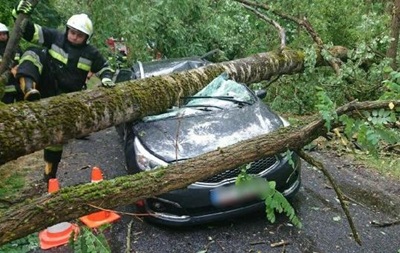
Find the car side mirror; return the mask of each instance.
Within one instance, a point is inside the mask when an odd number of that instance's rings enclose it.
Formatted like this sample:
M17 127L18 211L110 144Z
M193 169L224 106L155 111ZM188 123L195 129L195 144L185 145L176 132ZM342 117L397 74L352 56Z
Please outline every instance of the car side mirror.
M261 99L264 99L265 98L267 94L266 90L260 89L258 90L256 90L254 91L256 96Z

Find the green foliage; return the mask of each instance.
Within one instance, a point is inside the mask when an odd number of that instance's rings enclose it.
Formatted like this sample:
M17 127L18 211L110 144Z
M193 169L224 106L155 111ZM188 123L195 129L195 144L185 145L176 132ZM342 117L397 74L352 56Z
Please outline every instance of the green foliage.
M319 88L319 90L316 95L317 95L319 102L316 106L318 108L319 112L324 120L325 120L325 126L330 132L331 126L331 122L336 120L337 118L336 107L335 105L327 95L325 91L321 88Z
M343 115L339 118L345 127L344 131L348 139L356 138L358 144L360 145L370 153L376 157L378 156L378 153L382 146L391 145L400 142L400 133L390 126L394 125L398 120L400 113L400 109L389 103L387 109L383 109L362 112L363 118L351 118L347 115ZM387 100L400 98L400 86L398 83L400 80L400 73L393 71L388 66L383 71L389 73L388 78L382 82L384 86L384 91L381 96L381 99Z
M289 150L288 149L285 153L284 158L285 156L288 160L289 165L294 169L295 169L295 164L293 158L292 160L293 151Z
M344 132L348 139L356 139L357 143L371 154L377 157L381 146L384 145L392 145L396 143L400 142L400 133L393 129L386 127L396 122L396 112L393 110L388 109L388 110L381 109L379 110L374 110L371 112L367 111L363 112L364 118L356 119L343 114L340 118L341 123L342 122L345 127Z
M90 228L83 226L80 227L80 232L78 238L75 240L73 240L74 236L71 237L69 244L72 248L75 253L95 253L100 252L104 253L111 252L111 250L105 237L103 233L105 229L106 229L111 225L107 224L98 228L98 231L91 230Z
M341 63L339 76L334 72L330 66L320 66L316 69L317 53L315 47L311 42L309 35L302 29L295 27L287 21L277 18L285 28L289 26L288 34L290 47L301 48L305 55L304 73L300 74L280 77L279 81L269 84L269 92L266 100L274 110L287 113L305 114L314 113L317 109L320 102L317 98L318 87L322 88L333 103L339 105L357 99L361 101L366 100L374 100L380 97L383 91L381 83L385 76L384 68L390 63L384 56L391 40L387 27L390 21L390 16L386 11L386 5L374 2L368 5L361 1L357 2L346 0L337 1L273 1L269 3L273 8L297 17L306 17L325 44L321 54L326 61L333 57L328 53L333 45L341 45L349 49L347 60Z
M268 31L272 29L262 21L247 12L236 2L227 0L219 1L207 1L161 0L153 1L125 0L114 2L99 0L95 4L85 5L81 3L64 0L54 0L57 4L57 9L63 12L65 16L73 15L76 9L81 9L89 14L93 21L95 32L92 43L101 48L104 55L109 53L104 41L109 37L122 37L127 40L130 50L129 59L145 61L153 59L155 52L158 51L168 58L202 55L214 49L224 50L226 56L230 59L246 56L253 52L265 51L268 44L265 40L269 38L258 30ZM271 39L276 39L276 36L271 36ZM119 17L117 18L103 18L105 17Z
M250 165L249 164L246 166L242 166L241 172L236 180L236 185L239 187L244 186L248 186L257 187L260 192L260 198L264 200L266 209L266 216L268 220L273 224L276 220L276 212L280 213L284 213L289 219L295 227L301 228L302 225L299 219L296 215L294 209L289 202L275 187L276 183L272 181L269 182L261 178L254 175L247 174L246 172ZM292 155L291 154L290 150L288 154Z
M280 213L284 213L289 219L296 227L301 228L302 225L298 217L296 216L295 211L286 198L278 191L275 188L276 185L275 182L268 182L269 188L268 190L264 192L263 197L265 201L266 209L266 213L268 220L274 223L276 218L275 213L276 212Z
M14 8L14 4L13 1L2 1L1 5L0 6L0 22L6 25L11 29L13 25L13 19L11 13L12 9Z
M0 252L15 253L25 253L32 252L32 250L37 249L39 246L38 233L34 233L30 235L20 239L15 240L9 243L0 246Z
M73 231L71 235L68 246L70 246L74 253L95 253L99 252L106 253L111 253L111 250L107 241L104 234L105 229L109 228L112 225L106 224L96 229L98 230L93 230L85 226L81 226L79 234L76 236ZM39 240L38 233L34 233L30 235L20 239L18 239L4 245L0 246L0 252L15 253L26 253L31 252L39 248Z
M400 72L395 71L391 71L391 68L388 67L384 70L389 73L389 78L385 80L382 82L384 86L384 91L380 98L380 99L384 100L391 99L396 99L396 100L400 99Z
M0 183L0 196L6 196L10 194L12 194L19 190L24 186L25 182L23 177L24 176L17 172L13 173L9 173L11 174L7 175L7 180ZM1 176L4 173L0 173Z

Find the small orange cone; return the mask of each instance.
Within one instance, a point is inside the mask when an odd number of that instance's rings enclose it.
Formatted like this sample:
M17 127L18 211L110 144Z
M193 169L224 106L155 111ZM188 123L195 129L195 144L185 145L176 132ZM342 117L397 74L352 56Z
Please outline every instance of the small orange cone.
M49 178L48 185L48 193L53 193L58 191L59 189L59 183L57 178L51 178L50 180Z
M96 228L104 224L113 222L114 221L120 218L120 216L114 212L102 210L82 217L80 217L80 220L87 226L91 228ZM91 175L91 183L95 183L99 182L103 180L103 176L101 170L97 167L93 167Z
M94 183L99 182L103 180L103 176L101 171L100 168L96 167L93 167L91 174L91 182Z
M67 244L73 231L76 236L79 232L79 228L77 225L67 222L62 222L49 227L39 233L40 247L45 250L48 249L66 244ZM57 179L50 179L48 185L48 193L53 193L59 191L59 183Z

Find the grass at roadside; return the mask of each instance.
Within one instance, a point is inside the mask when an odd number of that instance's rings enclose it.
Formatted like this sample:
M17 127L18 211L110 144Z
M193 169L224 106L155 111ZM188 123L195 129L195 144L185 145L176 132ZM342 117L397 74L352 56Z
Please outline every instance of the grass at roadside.
M44 164L43 159L43 151L39 151L29 155L24 156L0 166L0 213L9 207L9 206L24 200L26 197L39 196L43 193L43 190L38 190L38 183L43 183L40 181L43 173L43 168Z
M381 155L377 158L363 154L353 154L354 158L357 162L358 161L364 165L368 168L376 171L380 174L393 179L398 180L400 181L400 155L398 154L387 154Z
M318 138L305 147L316 147L319 149L331 150L342 155L346 156L351 157L354 162L364 165L364 167L377 172L381 175L396 180L400 181L400 149L399 145L393 148L392 152L385 152L381 151L377 157L370 155L366 152L355 146L354 143L350 142L343 136L339 136L336 134L330 133L328 134L330 141L323 137ZM300 124L306 122L310 120L310 116L300 116L288 115L287 118L292 124ZM345 141L346 145L343 145Z

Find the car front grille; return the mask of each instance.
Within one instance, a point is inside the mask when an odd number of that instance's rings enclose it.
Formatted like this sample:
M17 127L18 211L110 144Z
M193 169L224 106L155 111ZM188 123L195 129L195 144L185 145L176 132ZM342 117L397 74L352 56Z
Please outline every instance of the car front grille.
M247 169L247 173L250 174L258 174L273 166L277 163L277 158L274 156L270 157L269 157L258 160L250 163L250 167ZM241 168L234 168L236 169L231 169L223 172L201 181L201 183L218 183L224 180L236 178L240 173L241 172Z

